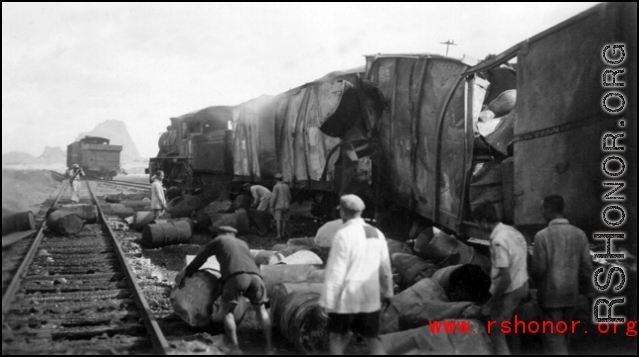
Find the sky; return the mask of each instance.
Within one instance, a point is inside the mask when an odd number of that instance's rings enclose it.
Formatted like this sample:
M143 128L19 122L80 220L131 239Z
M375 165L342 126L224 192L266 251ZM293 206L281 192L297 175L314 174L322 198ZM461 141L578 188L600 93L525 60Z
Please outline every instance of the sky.
M274 95L317 79L330 72L365 65L365 55L381 53L423 53L446 54L446 46L439 43L450 39L458 45L449 48L450 57L470 56L480 59L500 52L595 5L597 3L463 3L459 4L379 3L302 4L280 3L197 3L90 4L86 3L8 3L2 2L2 153L19 150L38 157L47 145L65 148L82 132L91 130L104 120L115 119L124 121L142 157L152 157L158 152L157 139L170 123L169 118L214 105L235 105L264 94Z

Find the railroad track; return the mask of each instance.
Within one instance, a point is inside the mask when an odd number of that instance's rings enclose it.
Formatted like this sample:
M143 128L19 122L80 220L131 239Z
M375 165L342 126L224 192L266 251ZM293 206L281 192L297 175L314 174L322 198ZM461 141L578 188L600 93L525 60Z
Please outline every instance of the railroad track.
M3 255L2 354L85 354L89 353L110 354L169 354L170 349L128 265L122 249L107 221L98 200L91 189L90 181L85 181L88 190L81 190L85 195L80 203L98 205L99 223L85 225L80 233L71 237L63 237L50 232L43 223L35 238L19 243L30 247L9 284L5 284L4 259ZM67 182L50 206L58 204L69 186ZM41 211L38 218L43 219Z
M128 187L133 188L149 190L151 189L151 184L136 183L132 182L115 180L111 180L107 181L103 180L92 180L92 181L111 185Z

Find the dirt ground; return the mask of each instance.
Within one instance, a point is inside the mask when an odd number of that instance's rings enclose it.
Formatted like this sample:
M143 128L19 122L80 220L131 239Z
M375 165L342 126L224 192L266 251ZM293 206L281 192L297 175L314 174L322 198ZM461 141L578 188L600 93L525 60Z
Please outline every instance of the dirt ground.
M2 168L2 216L6 215L30 210L35 213L39 211L41 203L47 199L57 188L60 184L61 177L59 173L64 170L56 171L38 169Z

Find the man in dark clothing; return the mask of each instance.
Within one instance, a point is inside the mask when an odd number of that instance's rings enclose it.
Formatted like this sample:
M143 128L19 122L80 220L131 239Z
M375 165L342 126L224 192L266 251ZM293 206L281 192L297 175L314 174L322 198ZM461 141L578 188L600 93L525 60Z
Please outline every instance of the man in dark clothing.
M265 286L260 275L260 271L250 253L248 245L235 237L237 230L227 226L218 227L219 235L201 251L185 270L184 277L192 276L211 256L215 256L220 264L222 286L222 307L225 313L224 326L227 338L231 341L234 352L240 352L237 338L235 322L233 312L239 301L243 296L249 299L254 308L263 329L266 340L266 354L272 353L271 330L272 328L270 318L264 305L268 302ZM178 285L182 284L183 277L177 281Z
M542 205L544 219L548 222L549 226L536 234L531 269L531 274L538 284L539 303L543 313L543 321L551 320L555 322L572 320L572 314L580 292L589 296L592 292L590 285L593 269L587 237L583 231L576 227L569 224L568 220L564 218L564 201L561 196L553 195L544 198ZM568 354L568 337L553 330L552 333L544 333L544 343L547 354Z

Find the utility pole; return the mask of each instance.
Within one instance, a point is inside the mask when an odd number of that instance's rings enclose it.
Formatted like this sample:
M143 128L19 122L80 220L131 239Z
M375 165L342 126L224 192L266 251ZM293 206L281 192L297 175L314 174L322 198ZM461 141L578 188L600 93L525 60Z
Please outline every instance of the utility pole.
M453 41L449 40L445 41L447 42L441 42L441 44L443 44L447 45L446 56L448 56L448 52L450 44L451 45L458 45L454 43L454 39Z

